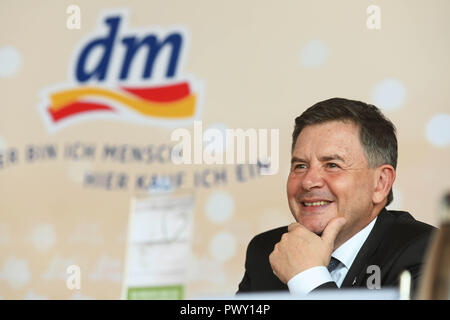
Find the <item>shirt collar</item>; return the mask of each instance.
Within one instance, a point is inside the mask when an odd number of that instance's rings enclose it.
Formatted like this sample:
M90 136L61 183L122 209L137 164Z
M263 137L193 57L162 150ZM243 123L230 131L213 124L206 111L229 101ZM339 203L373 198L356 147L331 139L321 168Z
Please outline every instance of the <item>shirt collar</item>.
M375 217L369 224L348 240L345 242L334 251L333 250L332 256L339 260L347 269L349 269L357 255L362 246L366 240L372 229L378 217Z

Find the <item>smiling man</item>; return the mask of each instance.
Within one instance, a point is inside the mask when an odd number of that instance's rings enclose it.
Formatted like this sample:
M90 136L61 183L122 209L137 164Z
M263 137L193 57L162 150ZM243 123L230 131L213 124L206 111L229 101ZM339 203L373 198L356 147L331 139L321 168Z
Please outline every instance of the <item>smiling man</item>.
M410 271L413 281L412 289L416 289L424 256L433 227L414 219L409 213L401 211L388 211L385 207L393 201L392 186L396 176L397 154L397 143L395 127L376 107L362 102L338 98L334 98L317 103L296 118L292 144L291 168L287 183L287 196L290 210L297 222L288 226L268 231L254 237L248 246L244 274L238 292L288 290L292 293L307 294L314 290L323 288L366 287L371 274L369 266L376 266L380 272L378 276L381 287L397 286L400 274L405 270Z

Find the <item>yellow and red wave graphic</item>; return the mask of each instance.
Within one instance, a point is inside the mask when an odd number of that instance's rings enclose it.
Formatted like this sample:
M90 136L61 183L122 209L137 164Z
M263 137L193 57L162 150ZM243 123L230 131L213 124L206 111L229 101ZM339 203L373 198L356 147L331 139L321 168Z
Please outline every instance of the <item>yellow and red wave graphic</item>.
M116 102L144 116L162 118L187 118L194 115L196 106L196 95L190 92L190 88L188 82L180 83L163 86L138 88L122 87L117 90L88 86L60 91L51 95L50 98L51 104L47 109L54 123L75 115L90 112L117 112L118 110L105 103L90 102L86 100L93 97L105 99Z

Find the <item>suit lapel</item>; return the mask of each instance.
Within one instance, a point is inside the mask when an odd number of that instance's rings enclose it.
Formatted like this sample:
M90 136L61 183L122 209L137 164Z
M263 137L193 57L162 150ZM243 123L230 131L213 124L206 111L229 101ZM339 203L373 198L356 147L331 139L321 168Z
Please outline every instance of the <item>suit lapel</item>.
M389 228L393 221L393 219L384 207L379 214L376 222L371 232L358 253L349 270L341 286L342 287L357 287L362 286L366 275L370 260L381 243L386 232Z

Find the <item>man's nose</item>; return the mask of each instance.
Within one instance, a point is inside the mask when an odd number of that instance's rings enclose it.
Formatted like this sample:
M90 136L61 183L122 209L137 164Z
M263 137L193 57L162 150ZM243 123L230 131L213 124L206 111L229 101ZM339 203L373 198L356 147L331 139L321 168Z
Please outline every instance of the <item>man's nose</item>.
M306 190L310 190L314 188L320 188L324 185L324 181L322 175L322 174L319 168L309 167L302 180L302 187Z

